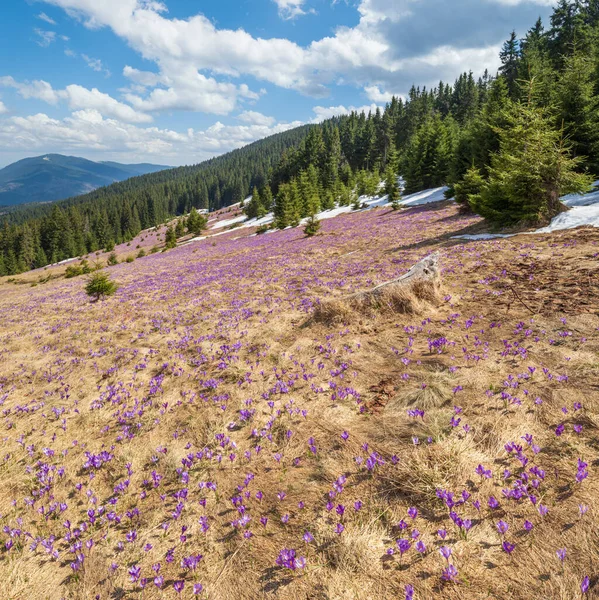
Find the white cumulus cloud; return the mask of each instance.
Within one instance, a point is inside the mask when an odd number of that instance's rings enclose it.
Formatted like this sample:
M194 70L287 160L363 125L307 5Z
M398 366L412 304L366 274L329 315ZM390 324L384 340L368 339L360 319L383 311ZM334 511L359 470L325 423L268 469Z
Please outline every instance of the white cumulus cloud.
M307 14L303 7L305 3L305 0L273 0L278 8L279 15L284 19L292 19L299 16ZM311 10L307 12L315 12Z
M217 81L218 76L236 77L248 76L315 97L327 97L331 85L341 82L372 90L371 100L375 85L382 90L393 90L405 94L413 83L431 85L442 79L449 80L464 70L493 67L497 61L483 65L509 30L483 14L482 5L509 20L509 8L498 4L499 0L465 0L459 4L438 0L359 0L359 23L353 27L340 27L331 35L303 46L287 39L254 37L242 29L220 29L204 15L199 14L186 18L170 18L164 5L138 0L46 0L82 20L87 27L109 27L147 60L155 61L159 73L147 77L147 87L159 86L144 96L134 93L128 101L145 110L168 110L172 109L216 111L211 107L221 104L221 114L236 108L239 99L248 98L241 85ZM458 38L439 23L462 18L477 19L476 24L463 28ZM279 9L290 15L306 11L305 2L298 0L276 0ZM206 102L192 97L196 88L207 94ZM426 27L426 19L435 19L434 26ZM223 101L223 95L229 96L229 101Z
M0 77L0 86L16 89L21 96L26 99L33 98L55 105L62 101L66 101L70 109L75 110L93 109L106 116L133 123L142 123L152 121L152 117L136 110L130 106L118 101L107 94L100 92L97 88L89 89L75 84L67 86L64 90L55 90L48 82L41 80L29 82L17 82L12 76Z
M160 162L164 164L193 164L235 149L267 136L299 126L302 122L226 125L218 121L204 130L189 129L183 132L157 127L142 127L114 119L104 118L96 109L86 109L73 112L69 117L57 120L43 113L27 116L0 118L0 157L4 158L3 162L12 162L24 154L34 151L41 153L53 152L70 153L92 157L95 153L103 160L109 159L127 162Z

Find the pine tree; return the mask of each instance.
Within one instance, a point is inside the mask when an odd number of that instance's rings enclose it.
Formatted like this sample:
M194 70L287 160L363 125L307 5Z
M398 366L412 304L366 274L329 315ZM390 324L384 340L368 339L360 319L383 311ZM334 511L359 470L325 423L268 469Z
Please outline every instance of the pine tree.
M509 100L507 84L503 78L498 78L491 85L486 103L480 115L472 124L471 136L468 142L471 146L472 156L468 158L465 168L460 172L460 178L472 163L476 166L486 175L490 161L491 155L499 150L499 131L506 126L506 116L509 112L511 101Z
M499 71L504 78L506 82L510 98L514 99L518 97L519 91L518 79L520 52L519 43L515 31L512 31L509 39L504 44L500 53L500 59L502 64Z
M177 247L177 238L175 230L170 226L166 229L165 238L165 249L171 249Z
M293 199L292 195L291 184L287 183L280 185L276 199L274 208L275 226L279 229L283 229L287 227L291 224L291 220L293 208Z
M118 284L111 280L105 272L97 271L91 275L87 281L85 288L86 294L96 301L115 294L118 289Z
M264 185L260 190L261 204L265 211L265 213L271 212L273 207L273 198L271 189L269 185Z
M262 201L261 203L260 193L257 187L254 187L251 198L245 207L245 213L249 219L259 218L261 212L263 212Z
M300 215L302 218L319 212L321 207L320 202L319 177L317 169L311 164L308 168L300 174L299 181L299 192L301 196L301 204Z
M188 232L196 236L201 235L202 231L206 228L207 224L207 219L204 215L200 215L195 208L192 208L189 215L187 220L186 225Z
M563 133L553 128L552 123L543 109L537 107L529 100L527 104L515 103L506 117L507 125L500 133L500 151L492 157L488 180L483 186L480 194L470 196L470 204L473 210L491 221L501 224L517 223L537 224L546 222L563 209L560 198L563 194L588 191L593 178L577 172L581 160L572 157L564 144Z
M465 207L469 207L471 197L480 194L484 185L485 181L481 174L479 169L475 166L472 166L465 174L463 178L458 182L454 184L454 198L457 203Z
M397 210L401 207L399 202L401 196L396 174L392 168L388 167L385 174L385 193L387 194L393 210Z
M558 121L564 123L565 131L572 148L572 155L582 157L593 173L599 174L599 159L597 155L599 138L599 98L594 95L594 67L593 62L576 49L574 53L564 58L564 65L555 89L555 97Z
M311 215L306 224L303 231L306 237L312 237L316 235L321 227L321 222L317 219L315 215Z
M339 170L341 162L341 144L339 128L334 126L327 131L326 140L327 152L322 175L322 183L325 189L330 190L334 189L339 177Z

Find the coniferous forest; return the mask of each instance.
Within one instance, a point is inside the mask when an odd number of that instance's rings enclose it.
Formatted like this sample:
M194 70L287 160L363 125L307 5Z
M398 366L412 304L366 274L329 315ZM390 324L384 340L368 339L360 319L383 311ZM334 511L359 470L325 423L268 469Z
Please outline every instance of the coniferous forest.
M197 208L219 209L253 196L244 208L248 217L258 217L274 210L276 227L295 225L303 218L334 206L356 204L360 195L376 193L382 179L391 198L398 195L396 175L404 176L406 193L447 184L458 202L500 226L545 223L562 209L558 198L565 193L586 191L599 172L599 0L560 0L547 24L540 20L520 39L514 31L502 47L500 70L476 79L471 72L462 74L454 83L441 82L433 89L412 86L407 99L395 98L383 109L367 115L354 113L279 134L196 166L183 167L130 179L82 196L52 204L24 206L0 216L0 275L11 275L132 240L140 231Z

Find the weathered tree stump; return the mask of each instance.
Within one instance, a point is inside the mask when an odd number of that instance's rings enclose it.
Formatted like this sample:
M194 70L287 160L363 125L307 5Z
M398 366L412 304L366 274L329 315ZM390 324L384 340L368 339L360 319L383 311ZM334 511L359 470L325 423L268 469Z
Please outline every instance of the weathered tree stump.
M428 256L417 263L405 274L395 280L383 283L369 290L349 295L344 297L323 302L317 308L313 317L316 322L326 323L349 322L353 313L372 314L376 312L387 312L411 314L421 311L426 307L436 304L440 300L441 282L438 252Z

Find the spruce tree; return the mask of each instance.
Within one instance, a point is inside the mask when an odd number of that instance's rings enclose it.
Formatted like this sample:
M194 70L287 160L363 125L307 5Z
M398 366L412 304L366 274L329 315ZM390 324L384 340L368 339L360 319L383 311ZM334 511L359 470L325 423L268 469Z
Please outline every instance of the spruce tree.
M292 193L291 184L287 183L280 185L276 199L274 208L275 226L279 229L284 229L291 224L292 214L294 209L292 205L294 200Z
M485 181L477 167L473 165L465 174L463 178L454 184L454 198L457 203L463 205L461 206L469 207L471 197L480 194L485 182Z
M177 237L174 229L170 226L166 229L165 240L165 249L171 249L177 247Z
M506 116L507 126L500 131L500 150L492 157L489 178L482 187L480 194L470 196L470 205L475 212L498 224L510 224L517 223L533 225L547 222L563 209L559 196L570 193L582 193L589 190L592 180L590 176L576 172L580 165L580 159L572 157L564 141L563 132L555 129L545 110L535 106L530 99L526 104L516 102Z
M512 99L517 98L519 91L518 79L520 52L519 43L515 31L512 31L509 39L504 44L500 53L500 59L502 64L499 71L504 78L507 85L509 94Z
M259 191L257 187L254 187L251 198L245 207L245 213L249 219L259 218L258 217L261 210L261 200Z
M97 271L88 278L85 288L86 293L95 301L97 301L111 295L115 294L119 286L114 281L110 280L107 274L101 271Z
M273 198L271 189L268 184L263 186L260 190L261 205L264 209L266 213L271 212L273 207Z
M387 194L393 210L398 210L400 207L399 201L401 196L396 174L392 168L388 167L385 174L385 193Z
M586 163L594 174L599 174L599 157L597 156L599 136L599 98L594 95L595 82L593 61L576 49L573 54L564 58L564 65L555 88L555 97L558 120L564 124L566 134L571 145L573 155L583 157Z
M317 219L315 215L311 215L306 224L303 231L306 237L312 237L316 235L321 227L321 222Z

